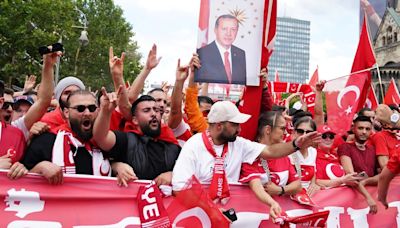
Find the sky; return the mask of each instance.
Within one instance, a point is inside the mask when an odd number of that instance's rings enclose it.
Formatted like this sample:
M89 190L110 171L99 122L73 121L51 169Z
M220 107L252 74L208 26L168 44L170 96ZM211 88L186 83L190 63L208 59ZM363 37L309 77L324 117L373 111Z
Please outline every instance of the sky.
M142 62L145 62L148 52L153 44L157 45L158 55L162 57L160 64L153 70L148 79L151 83L165 81L173 84L175 79L175 71L178 58L182 59L181 64L188 63L196 49L200 0L114 0L115 4L121 7L124 11L124 18L132 25L135 36L132 38L138 42L139 50L143 54ZM313 73L318 64L320 79L328 80L349 74L356 50L359 36L359 0L325 0L321 1L311 0L278 0L278 16L284 16L304 20L309 20L311 24L310 39L310 59L309 76ZM274 75L269 75L271 81Z

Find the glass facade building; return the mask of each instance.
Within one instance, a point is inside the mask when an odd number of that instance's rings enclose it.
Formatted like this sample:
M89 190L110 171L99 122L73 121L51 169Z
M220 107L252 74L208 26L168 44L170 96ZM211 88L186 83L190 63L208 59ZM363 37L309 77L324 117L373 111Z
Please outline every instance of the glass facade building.
M309 76L310 43L310 22L308 21L284 17L278 17L277 20L276 37L273 54L270 58L268 66L269 75L269 79L273 81L275 72L277 70L279 75L280 81L290 82L305 83Z

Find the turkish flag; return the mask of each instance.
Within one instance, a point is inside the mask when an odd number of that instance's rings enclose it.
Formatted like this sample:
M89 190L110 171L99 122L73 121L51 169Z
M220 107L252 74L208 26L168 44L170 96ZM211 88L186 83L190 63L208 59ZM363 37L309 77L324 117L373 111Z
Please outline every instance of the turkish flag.
M360 110L364 106L368 93L371 82L371 74L369 70L376 62L368 33L366 17L364 21L361 32L358 46L351 70L352 74L348 76L338 78L327 82L324 87L328 119L328 125L332 127L335 132L341 135L345 134L348 129L349 131L354 114Z
M378 106L379 103L377 98L376 95L376 94L372 85L373 84L370 84L370 88L368 94L367 99L365 103L364 107L371 108L369 109L375 110Z
M306 190L307 189L302 188L302 190L298 193L294 195L290 195L290 198L294 201L299 203L300 204L310 206L315 206L315 204L311 198L308 194Z
M171 221L178 227L189 227L193 228L210 227L220 227L222 228L230 226L230 221L224 216L220 210L212 201L209 197L208 193L203 189L199 181L198 181L194 175L191 180L187 183L184 189L179 192L168 207L168 211ZM176 223L175 220L180 222Z
M391 105L389 104L394 104L399 105L400 103L400 97L398 89L395 82L393 78L392 78L390 82L389 86L384 98L384 104Z
M299 227L326 227L326 225L329 215L329 211L320 211L322 212L318 212L305 215L301 216L291 217L284 218L285 222L281 227L283 228L290 227L288 223L296 224L298 228Z
M315 88L316 84L319 80L318 69L318 67L317 67L312 76L308 84L313 87Z
M246 86L243 95L243 99L239 108L240 111L251 115L251 118L246 122L241 125L242 129L247 129L240 132L240 136L241 136L250 140L254 140L255 139L258 122L258 118L260 113L261 100L262 94L262 84L260 81L260 86ZM263 36L264 44L262 48L261 67L268 67L269 58L273 51L273 44L275 39L276 29L277 4L277 0L265 0L264 9L264 15Z

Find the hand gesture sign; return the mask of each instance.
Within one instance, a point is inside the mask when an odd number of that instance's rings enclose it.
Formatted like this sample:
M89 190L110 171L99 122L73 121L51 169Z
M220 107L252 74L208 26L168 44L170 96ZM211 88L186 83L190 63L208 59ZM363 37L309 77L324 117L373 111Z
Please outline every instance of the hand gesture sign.
M146 63L145 68L149 70L151 70L156 67L159 63L161 59L161 57L158 57L157 59L157 47L154 43L152 47L152 48L149 52Z
M101 92L102 92L102 96L100 99L101 109L103 109L107 111L107 112L111 112L116 108L117 104L117 94L120 94L122 90L122 85L119 87L116 95L116 93L109 93L109 95L104 87L102 87Z
M180 63L180 59L178 59L178 62L176 70L176 81L183 81L183 82L187 79L189 71L189 66L187 65L181 66Z
M112 76L122 76L123 74L123 64L125 57L125 52L122 52L120 59L118 56L114 56L113 49L113 47L110 47L109 50L109 65Z

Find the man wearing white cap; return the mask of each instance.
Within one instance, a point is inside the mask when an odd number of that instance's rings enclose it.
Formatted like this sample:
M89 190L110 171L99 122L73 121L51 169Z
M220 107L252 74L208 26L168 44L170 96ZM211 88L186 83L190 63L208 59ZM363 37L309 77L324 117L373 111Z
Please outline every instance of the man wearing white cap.
M320 136L317 132L309 133L302 136L294 141L286 143L282 143L269 146L251 141L238 136L240 130L240 124L246 122L250 117L250 115L240 113L236 106L232 103L228 101L215 102L208 115L209 126L207 131L195 135L189 139L183 147L174 167L172 180L173 190L178 191L182 190L188 180L194 175L202 182L210 183L209 193L212 200L220 200L223 204L229 196L229 189L228 182L238 182L242 162L252 164L257 157L268 159L286 156L294 152L301 147L307 147L319 142Z
M85 86L81 80L75 77L66 77L59 81L54 91L54 97L59 103L59 107L57 108L53 111L45 114L40 121L46 123L51 128L55 128L59 126L67 123L66 119L63 114L63 110L66 106L66 102L68 95L75 91L80 90L85 90Z

